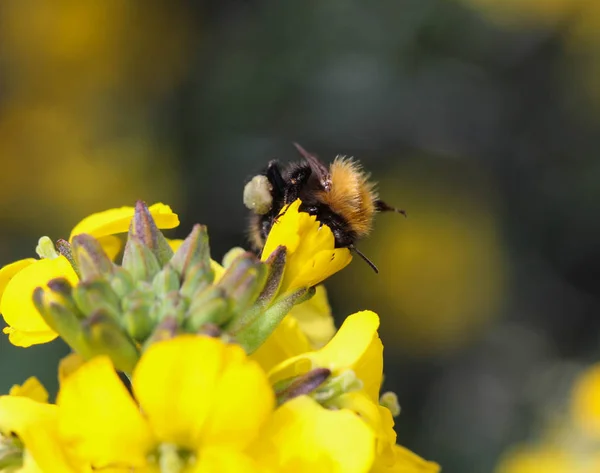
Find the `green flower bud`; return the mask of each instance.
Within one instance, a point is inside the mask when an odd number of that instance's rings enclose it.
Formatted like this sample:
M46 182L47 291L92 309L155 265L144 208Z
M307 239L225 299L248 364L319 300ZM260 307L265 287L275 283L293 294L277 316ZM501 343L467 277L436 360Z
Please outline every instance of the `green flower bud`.
M209 263L202 262L198 262L187 269L181 289L182 295L189 298L193 298L195 293L200 292L210 285L211 285L214 279L214 273Z
M186 331L191 332L197 332L203 326L210 323L220 326L226 323L230 319L233 314L232 309L232 305L224 290L213 286L199 294L193 299L187 313L183 326Z
M290 311L294 305L301 303L311 298L315 292L315 288L302 288L278 298L266 311L257 314L252 320L244 317L233 320L227 331L236 338L249 355L253 353L271 334L284 318Z
M89 358L94 356L105 355L110 357L116 369L126 373L131 374L139 358L140 354L133 341L115 320L107 314L100 310L93 314L83 322L81 329L82 337L85 343L85 347L84 351L80 352L84 357Z
M112 273L114 266L112 262L108 257L97 240L89 234L79 234L73 238L72 247L73 255L82 281L100 278L105 278Z
M227 296L232 302L232 307L235 312L240 315L254 303L262 290L267 276L267 268L265 264L259 261L255 255L249 252L245 252L237 257L231 264L222 277L217 283L215 287L222 289Z
M113 291L117 294L120 299L125 297L135 290L136 287L135 282L131 274L124 268L120 266L115 266L113 271L109 278L109 282Z
M165 238L156 225L152 216L145 202L140 200L136 202L134 214L130 227L128 237L128 242L133 238L142 242L154 255L161 266L167 263L173 256L173 252Z
M180 281L179 276L175 269L168 263L154 278L152 282L152 288L157 297L162 297L173 291L178 291L180 288Z
M77 309L72 300L64 294L65 288L69 285L67 281L61 278L49 281L48 285L54 286L54 290L45 290L39 287L34 290L33 297L33 303L44 320L52 330L58 333L69 346L74 350L81 353L84 348L81 336L81 322L83 315Z
M150 336L146 341L144 345L144 349L154 343L161 341L170 339L174 337L180 333L179 323L175 317L165 317L154 329L154 330Z
M71 245L67 240L61 239L56 240L56 247L59 253L67 259L71 265L73 269L81 280L81 275L77 264L74 257L72 250Z
M230 249L224 256L222 260L222 265L225 269L229 268L235 259L242 254L247 253L245 252L247 251L240 247L235 247L231 249Z
M210 267L210 250L207 230L205 226L196 224L193 228L191 232L181 245L171 260L170 263L180 276L182 280L186 278L188 270L202 262L206 267Z
M79 309L85 314L90 314L100 309L116 320L120 317L120 301L118 296L112 289L108 281L100 279L90 281L83 281L73 288L73 297Z
M126 244L123 257L122 266L129 271L135 281L151 281L161 269L157 258L153 252L145 245L143 241L136 238L131 235Z

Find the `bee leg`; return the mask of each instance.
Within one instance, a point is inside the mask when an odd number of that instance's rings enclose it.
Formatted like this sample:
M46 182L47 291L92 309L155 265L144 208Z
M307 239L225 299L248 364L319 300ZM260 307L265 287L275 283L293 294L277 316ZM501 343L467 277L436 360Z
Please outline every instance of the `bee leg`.
M273 196L275 201L282 200L285 194L286 184L280 169L279 164L276 160L271 160L268 164L265 174L273 188Z
M379 212L392 211L401 214L405 217L407 217L407 214L405 210L395 208L395 207L390 206L384 202L378 199L375 203L376 210Z

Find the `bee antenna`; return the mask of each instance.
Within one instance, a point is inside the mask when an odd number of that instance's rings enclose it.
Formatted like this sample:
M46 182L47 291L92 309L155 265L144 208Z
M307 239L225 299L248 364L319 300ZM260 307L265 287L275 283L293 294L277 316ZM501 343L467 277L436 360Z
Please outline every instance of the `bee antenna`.
M380 200L376 200L376 210L381 212L388 211L392 211L401 214L405 217L407 217L407 214L405 210L399 209L396 208L391 206Z
M377 275L379 271L375 264L371 261L357 248L353 245L352 245L348 247L350 250L354 252L366 262Z

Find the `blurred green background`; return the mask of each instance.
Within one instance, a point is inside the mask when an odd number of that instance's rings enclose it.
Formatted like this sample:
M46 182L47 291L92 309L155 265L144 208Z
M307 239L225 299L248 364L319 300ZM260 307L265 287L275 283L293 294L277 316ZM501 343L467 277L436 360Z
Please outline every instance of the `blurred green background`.
M600 159L600 3L586 0L329 0L325 1L221 0L3 0L0 4L0 265L33 255L38 236L67 237L73 225L89 213L142 200L169 203L180 215L183 225L173 234L182 238L194 222L208 224L214 256L218 259L232 246L245 246L246 213L241 196L244 182L275 156L285 162L298 158L290 142L297 141L327 162L339 154L356 156L380 183L380 195L388 202L407 210L409 218L381 214L371 237L359 246L381 269L377 276L359 259L329 282L332 306L337 318L367 307L380 313L385 347L386 389L397 391L403 411L397 423L400 443L443 465L447 473L491 473L499 455L512 443L536 436L536 428L563 403L573 374L582 366L600 358ZM56 362L67 350L58 342L26 350L10 347L4 335L0 339L0 388L4 391L34 373L55 390Z

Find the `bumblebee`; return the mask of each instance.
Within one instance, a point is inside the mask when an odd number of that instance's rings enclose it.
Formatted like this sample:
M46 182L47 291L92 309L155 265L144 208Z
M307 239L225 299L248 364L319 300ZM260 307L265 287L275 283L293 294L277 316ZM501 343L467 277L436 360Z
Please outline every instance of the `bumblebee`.
M369 264L374 271L378 272L376 266L355 247L356 242L369 233L372 227L375 213L385 211L393 211L406 215L404 211L390 206L379 199L373 183L357 161L349 158L338 156L328 168L314 155L308 152L298 144L293 143L303 159L282 169L276 160L270 161L264 172L252 178L244 187L244 204L252 211L250 221L249 236L252 244L257 251L261 250L274 223L284 207L299 198L301 202L300 210L315 216L322 225L327 225L333 233L336 248L348 248L357 254Z

